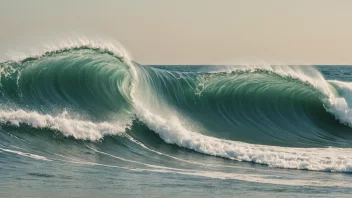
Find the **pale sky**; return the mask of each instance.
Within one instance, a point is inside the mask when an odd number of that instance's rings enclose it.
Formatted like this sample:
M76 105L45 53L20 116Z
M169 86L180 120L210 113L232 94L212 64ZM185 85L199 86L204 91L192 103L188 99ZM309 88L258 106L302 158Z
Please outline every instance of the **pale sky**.
M81 0L62 0L58 1L42 0L0 0L0 58L4 59L9 51L20 50L23 46L27 47L33 44L52 39L58 39L63 35L78 34L84 36L100 36L119 41L132 55L134 60L143 64L248 64L258 63L289 64L352 64L352 0L180 0Z

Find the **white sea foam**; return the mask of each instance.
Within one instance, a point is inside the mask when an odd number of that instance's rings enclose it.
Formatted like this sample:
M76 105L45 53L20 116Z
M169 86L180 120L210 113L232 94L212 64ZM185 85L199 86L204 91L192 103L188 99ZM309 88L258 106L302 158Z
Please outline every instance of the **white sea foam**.
M351 188L352 186L349 182L342 181L322 180L318 178L308 180L293 178L286 179L279 176L274 173L273 176L269 170L264 174L250 174L246 173L244 174L228 172L210 171L197 170L185 169L178 169L166 167L149 165L148 168L138 168L128 167L113 165L104 164L93 162L79 160L57 154L65 159L55 159L58 161L62 161L76 164L94 166L99 166L111 168L117 168L137 172L144 172L165 173L185 175L192 176L210 178L214 179L233 180L238 180L251 182L258 183L262 183L279 185L296 186L317 186L324 187L335 186Z
M0 123L9 123L13 125L18 126L21 124L25 124L35 128L47 128L59 131L66 136L71 136L77 139L89 140L93 141L101 139L105 135L115 135L123 133L125 130L125 128L116 124L112 124L107 122L95 123L88 121L73 119L67 117L63 115L54 116L50 115L43 115L36 112L29 112L22 110L18 110L14 111L0 111Z
M315 186L326 187L331 186L348 187L348 188L352 187L352 184L342 181L323 180L316 178L313 180L309 180L293 178L286 179L280 176L275 173L272 174L270 170L266 171L265 174L254 174L242 173L244 174L230 172L210 171L199 170L185 169L172 168L160 166L146 164L140 163L145 166L149 168L134 168L130 166L127 167L123 166L111 165L93 162L77 159L57 154L64 159L55 159L56 161L60 161L77 164L83 165L94 166L99 166L111 168L115 168L122 169L130 171L139 172L150 172L168 174L166 173L202 177L215 179L232 180L238 180L259 183L273 184L277 185L300 186ZM111 156L115 158L112 154Z
M260 164L264 164L273 167L321 171L344 172L352 172L352 149L332 148L295 148L259 145L249 144L241 142L225 140L220 139L203 135L197 132L186 129L177 117L171 117L169 120L149 112L144 111L139 118L149 126L153 130L166 142L197 151L201 153L242 161L253 162Z
M35 159L40 160L49 161L53 161L43 156L38 155L24 152L13 150L2 148L0 148L0 150L5 152L17 154L23 156L24 156Z

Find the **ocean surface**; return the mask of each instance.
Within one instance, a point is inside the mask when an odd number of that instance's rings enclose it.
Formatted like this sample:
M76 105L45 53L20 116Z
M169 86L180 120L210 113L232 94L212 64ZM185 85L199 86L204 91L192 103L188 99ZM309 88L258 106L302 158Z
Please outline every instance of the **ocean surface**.
M157 66L139 64L118 48L109 44L83 43L72 43L45 50L43 52L0 63L0 197L351 197L352 190L352 66L321 66L257 65L223 66L209 65L189 66L185 65Z

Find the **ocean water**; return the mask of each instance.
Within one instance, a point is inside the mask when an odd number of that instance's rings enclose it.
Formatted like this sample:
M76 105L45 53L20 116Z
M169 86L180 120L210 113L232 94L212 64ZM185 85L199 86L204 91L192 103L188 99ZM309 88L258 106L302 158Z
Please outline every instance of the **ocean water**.
M326 66L252 65L230 66L202 65L196 66L177 65L163 66L143 65L133 61L121 50L111 44L82 43L74 44L70 43L33 55L0 63L0 197L260 197L351 197L352 190L352 66Z

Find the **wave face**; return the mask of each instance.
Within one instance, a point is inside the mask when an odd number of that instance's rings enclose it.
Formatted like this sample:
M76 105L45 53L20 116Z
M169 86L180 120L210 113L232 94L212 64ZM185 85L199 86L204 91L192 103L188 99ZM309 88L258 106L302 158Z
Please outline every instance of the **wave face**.
M89 166L113 167L130 171L144 171L221 179L233 179L254 182L290 185L342 186L349 187L349 183L326 182L313 184L302 179L303 175L288 179L268 178L269 171L281 171L260 167L253 170L249 162L276 168L308 170L331 172L352 172L352 112L350 107L352 103L352 80L346 72L352 72L350 67L271 66L145 66L131 61L127 55L106 44L79 43L75 45L66 45L48 51L39 55L1 63L0 69L0 121L1 125L0 152L3 156L0 162L9 163L18 156L47 163L70 163ZM35 175L52 177L49 173L30 173ZM257 173L245 174L248 168Z

